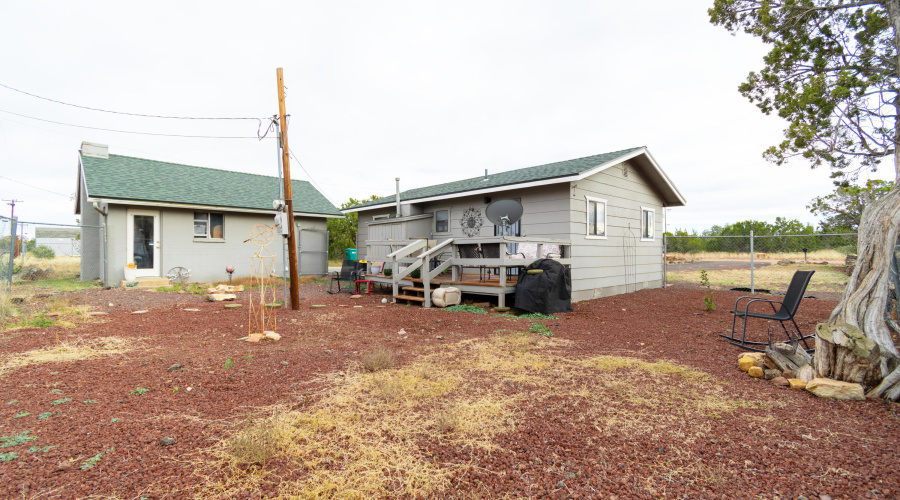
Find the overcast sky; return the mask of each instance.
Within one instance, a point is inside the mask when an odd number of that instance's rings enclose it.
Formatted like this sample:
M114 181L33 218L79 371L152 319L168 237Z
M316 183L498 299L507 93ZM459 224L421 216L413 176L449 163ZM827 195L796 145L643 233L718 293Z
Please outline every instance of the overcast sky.
M264 118L277 114L276 68L283 67L290 116L289 145L303 167L292 161L292 177L313 181L336 206L350 198L393 194L395 176L405 189L520 168L646 145L689 203L669 212L668 228L703 228L748 219L773 221L776 215L816 223L805 207L813 197L833 190L828 170L812 170L801 160L779 167L763 161L761 151L782 139L783 121L763 114L735 90L750 70L760 69L766 48L758 40L710 25L706 11L712 1L682 2L252 2L11 2L0 2L0 84L66 103L123 112L192 117ZM257 120L214 121L138 118L86 110L45 101L0 87L0 198L22 200L15 213L28 221L74 223L72 195L76 190L77 152L82 141L108 144L112 153L222 169L277 175L277 158L274 140L257 140ZM251 137L247 139L206 139L129 134L54 124L9 113L80 126L159 134ZM892 170L882 167L873 177L892 180ZM0 213L10 215L5 202Z

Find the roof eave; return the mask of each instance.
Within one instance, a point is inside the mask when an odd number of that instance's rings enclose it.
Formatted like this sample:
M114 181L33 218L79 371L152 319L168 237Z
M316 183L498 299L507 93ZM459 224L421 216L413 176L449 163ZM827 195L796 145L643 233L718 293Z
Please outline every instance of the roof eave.
M88 197L87 201L113 204L130 205L151 206L165 208L175 208L212 210L226 212L251 213L266 214L274 215L276 210L270 209L261 209L237 207L206 205L156 201L125 199L105 197L98 197L94 198ZM309 212L294 211L294 216L333 218L342 218L344 215Z

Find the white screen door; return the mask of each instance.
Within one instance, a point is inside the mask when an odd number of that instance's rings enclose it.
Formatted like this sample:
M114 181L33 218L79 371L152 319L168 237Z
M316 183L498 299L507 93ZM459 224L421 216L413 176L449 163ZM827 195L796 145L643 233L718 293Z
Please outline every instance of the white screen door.
M160 276L160 257L159 252L160 246L159 211L137 210L127 210L127 263L134 263L136 267L136 276Z

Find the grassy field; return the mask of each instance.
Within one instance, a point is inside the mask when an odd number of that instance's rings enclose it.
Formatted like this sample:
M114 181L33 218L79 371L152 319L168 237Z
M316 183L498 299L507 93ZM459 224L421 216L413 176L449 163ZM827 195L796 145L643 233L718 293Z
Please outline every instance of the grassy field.
M793 264L784 266L778 265L771 265L754 268L754 286L758 289L767 289L774 291L785 292L795 271L800 270L815 270L807 291L816 292L842 292L849 279L841 266L814 264ZM710 285L729 288L738 287L749 287L751 279L749 266L744 269L707 270ZM667 275L668 282L687 282L700 283L700 271L692 269L673 271L671 267Z
M750 252L708 252L690 253L668 252L666 257L670 260L693 262L714 261L750 261ZM833 249L810 252L806 255L806 261L811 263L826 261L830 264L843 264L846 258L846 254ZM770 261L775 262L783 260L804 261L804 254L800 252L788 252L770 253L754 252L754 261Z

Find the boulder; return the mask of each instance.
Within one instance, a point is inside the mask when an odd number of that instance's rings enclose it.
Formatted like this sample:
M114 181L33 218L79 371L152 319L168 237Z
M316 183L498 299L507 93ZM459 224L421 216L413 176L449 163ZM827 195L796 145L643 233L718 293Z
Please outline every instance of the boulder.
M795 373L791 370L784 370L781 376L785 378L785 379L789 379L796 378Z
M845 400L865 400L863 387L859 384L845 382L822 378L816 378L806 384L806 390L819 397L832 399Z
M799 379L793 378L789 379L788 379L791 389L795 389L804 390L806 387L807 383L804 381Z
M759 378L764 378L765 375L763 369L757 366L753 366L748 370L748 374L752 377Z
M750 368L757 366L756 361L752 357L748 356L744 356L738 360L738 365L741 370L745 372L748 372Z
M738 357L738 361L742 358L747 357L753 359L756 365L761 368L766 368L766 354L759 352L743 352Z
M790 385L789 381L785 378L780 376L772 379L772 383L778 386L785 387L789 387Z
M781 371L780 371L776 369L765 369L764 372L764 378L767 380L772 380L776 378L781 377Z

